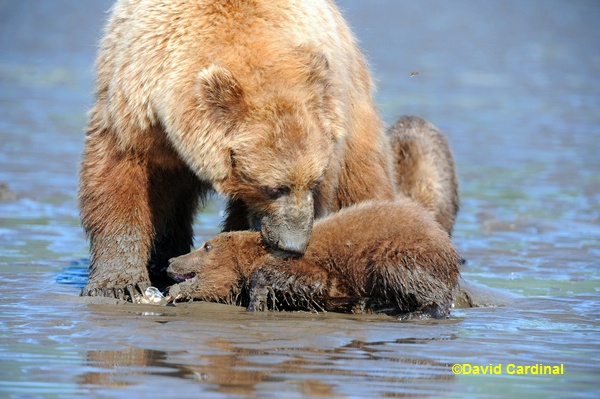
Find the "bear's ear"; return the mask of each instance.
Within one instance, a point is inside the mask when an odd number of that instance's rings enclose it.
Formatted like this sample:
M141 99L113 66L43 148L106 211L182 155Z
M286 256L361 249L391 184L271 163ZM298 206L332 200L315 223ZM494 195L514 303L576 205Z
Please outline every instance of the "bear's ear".
M307 81L311 84L317 84L325 86L329 84L331 78L331 74L329 62L325 54L308 45L300 45L295 50L298 59L302 60L301 64Z
M321 52L312 51L309 55L309 65L308 63L309 71L309 81L327 86L328 86L330 81L331 75L330 66L327 57Z
M242 87L230 71L213 64L198 74L196 81L198 102L200 107L204 109L208 114L207 116L215 123L229 123L234 122L240 118L245 109L244 94Z
M313 108L323 117L328 135L336 140L340 140L345 135L344 120L345 111L343 109L343 105L339 99L343 97L339 92L338 85L334 85L333 72L326 54L316 48L306 45L301 45L296 48L296 53L301 56L304 75L313 95Z

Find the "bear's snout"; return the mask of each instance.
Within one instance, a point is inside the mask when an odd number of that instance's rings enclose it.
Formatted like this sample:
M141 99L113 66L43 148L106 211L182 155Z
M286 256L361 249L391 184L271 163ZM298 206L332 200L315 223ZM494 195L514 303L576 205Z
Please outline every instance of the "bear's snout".
M295 257L303 255L307 248L312 230L312 217L308 221L302 221L302 223L293 223L295 224L283 223L279 224L271 223L268 217L265 217L260 224L260 230L263 240L276 256L283 258Z
M299 199L293 195L289 196L284 199L280 199L276 211L269 214L264 214L255 218L253 224L255 229L260 231L263 241L272 249L274 254L279 257L285 258L303 255L308 247L312 231L314 218L314 204L312 195L308 194Z

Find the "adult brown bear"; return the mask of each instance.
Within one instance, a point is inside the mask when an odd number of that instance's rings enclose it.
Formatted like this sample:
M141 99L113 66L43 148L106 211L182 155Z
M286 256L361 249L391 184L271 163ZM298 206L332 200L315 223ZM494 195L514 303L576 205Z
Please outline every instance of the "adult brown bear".
M282 309L323 310L359 313L366 312L380 312L397 315L404 319L418 317L447 317L453 298L453 292L457 287L461 260L447 233L421 205L407 198L400 198L395 201L368 201L347 208L315 222L312 238L304 255L299 258L282 259L271 254L257 232L227 232L210 239L195 251L172 260L168 272L180 283L170 288L170 295L176 299L187 298L244 305L250 310Z
M224 231L254 229L260 231L263 242L281 254L303 254L309 242L314 218L368 199L392 199L396 193L388 144L374 106L370 74L353 37L332 0L119 0L113 7L97 60L96 101L91 111L80 175L80 207L83 226L90 240L90 275L81 295L126 297L147 284L159 285L168 259L188 252L192 243L192 220L199 203L213 191L228 197Z

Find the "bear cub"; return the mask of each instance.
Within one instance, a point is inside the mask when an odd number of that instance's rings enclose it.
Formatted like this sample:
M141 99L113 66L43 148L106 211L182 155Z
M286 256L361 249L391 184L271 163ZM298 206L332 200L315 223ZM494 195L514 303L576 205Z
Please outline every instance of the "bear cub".
M457 285L461 260L447 233L421 205L408 198L400 198L393 201L370 201L349 207L315 222L312 238L303 257L283 259L272 255L261 239L260 233L250 231L221 233L191 253L171 259L167 273L179 283L171 287L169 294L173 299L194 299L241 305L252 311L277 310L299 310L362 313L383 313L397 316L401 319L448 317L453 297L453 291Z

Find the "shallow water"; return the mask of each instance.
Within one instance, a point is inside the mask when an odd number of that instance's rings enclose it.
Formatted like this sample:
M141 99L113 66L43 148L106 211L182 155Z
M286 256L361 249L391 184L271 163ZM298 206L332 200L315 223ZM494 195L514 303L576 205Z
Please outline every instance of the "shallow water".
M597 1L414 1L339 1L371 63L379 85L378 102L387 124L405 112L424 116L448 133L460 172L462 206L453 240L467 260L464 277L516 296L505 306L454 310L450 320L400 323L389 317L301 313L248 314L242 308L200 303L163 307L144 305L116 305L112 301L77 297L86 277L87 244L79 223L75 197L86 110L91 104L93 58L109 2L103 1L0 1L0 178L17 197L0 203L0 395L4 397L309 397L550 397L595 398L600 390L600 155L600 6ZM200 215L196 225L197 241L216 233L221 205L216 200L209 214ZM507 365L563 365L563 375L509 375ZM502 375L452 374L452 364L501 365Z

